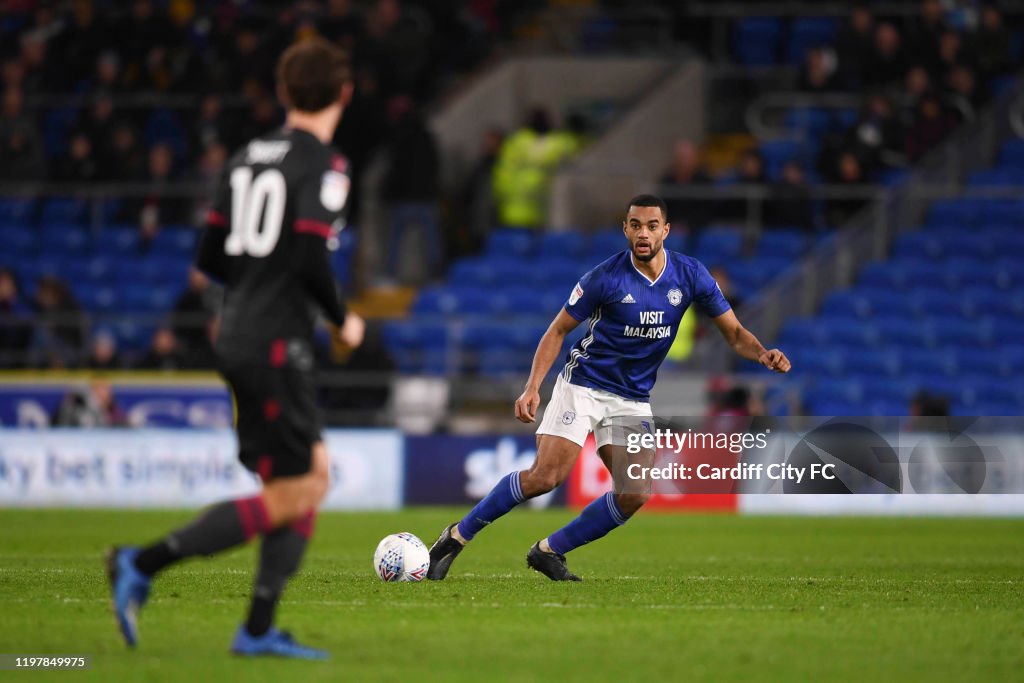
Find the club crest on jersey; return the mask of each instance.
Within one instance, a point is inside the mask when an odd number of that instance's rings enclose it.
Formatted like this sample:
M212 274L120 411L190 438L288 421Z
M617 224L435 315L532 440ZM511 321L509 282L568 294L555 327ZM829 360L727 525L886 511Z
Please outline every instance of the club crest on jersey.
M575 305L583 295L584 291L580 283L577 283L570 296L569 301L569 305Z
M350 185L350 179L344 174L333 170L329 170L324 173L322 178L320 190L320 202L328 211L335 212L341 211L345 204L349 193Z
M669 303L674 306L678 306L682 301L683 296L681 290L674 288L668 291L667 296Z
M575 421L576 415L575 411L570 410L566 410L562 417L563 424L567 425L571 425Z

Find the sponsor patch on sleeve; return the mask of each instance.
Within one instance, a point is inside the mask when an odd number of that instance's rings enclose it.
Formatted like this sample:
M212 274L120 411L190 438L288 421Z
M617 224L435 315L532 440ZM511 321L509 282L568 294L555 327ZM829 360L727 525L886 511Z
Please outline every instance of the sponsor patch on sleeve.
M575 305L583 295L584 291L580 283L577 283L572 292L569 298L569 305Z

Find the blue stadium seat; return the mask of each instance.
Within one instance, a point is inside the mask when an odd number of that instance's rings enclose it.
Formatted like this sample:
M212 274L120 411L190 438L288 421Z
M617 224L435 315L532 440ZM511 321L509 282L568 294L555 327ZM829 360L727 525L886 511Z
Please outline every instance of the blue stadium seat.
M809 245L808 235L803 231L798 229L772 229L764 232L758 244L757 253L759 258L796 260L804 253Z
M974 224L977 218L981 216L984 210L985 200L959 198L957 199L942 200L934 203L928 215L928 225L944 224L965 227Z
M700 232L697 238L696 250L700 252L713 252L732 259L739 259L743 248L743 233L739 228L717 227L711 227Z
M131 225L116 225L104 230L97 238L94 243L94 249L96 253L120 257L127 255L133 255L139 253L138 227Z
M828 330L820 324L817 318L791 318L785 324L778 339L780 346L819 345L826 344L829 340Z
M596 263L605 260L629 247L626 239L621 230L612 230L610 231L602 231L594 234L589 241L589 258Z
M840 345L868 347L878 345L881 339L879 328L870 320L844 315L824 314L818 318L819 324L825 329L830 341Z
M913 313L920 316L932 315L941 316L967 316L962 298L956 292L952 292L946 289L930 288L916 288L906 293L905 296Z
M998 164L1013 167L1024 167L1024 139L1013 139L1002 144L998 158Z
M906 371L913 374L922 374L952 376L956 375L959 370L959 358L956 352L942 349L919 353L907 353L902 361Z
M0 225L29 225L32 221L36 207L36 202L34 199L0 198Z
M556 256L566 258L577 258L586 254L589 249L589 242L585 236L577 232L549 232L541 234L537 249L540 257L544 258Z
M872 376L864 384L866 396L870 401L882 401L897 402L908 407L916 389L912 381L903 376L897 377Z
M812 404L818 404L836 399L854 403L861 403L865 397L865 387L863 382L856 378L846 378L824 377L815 380L811 388L804 394Z
M835 18L827 17L797 17L792 20L787 43L787 62L791 64L797 64L803 61L808 50L817 47L830 45L834 42L839 29L839 23Z
M0 258L6 261L9 256L13 257L12 261L20 261L31 256L36 249L36 230L26 225L0 225L0 243L3 247L4 256ZM13 265L6 262L4 265Z
M173 112L167 109L157 108L152 111L143 128L142 136L148 148L158 144L164 144L170 147L176 160L184 158L188 152L188 143L186 134Z
M40 222L43 227L52 224L73 224L80 225L84 224L87 206L85 200L70 198L55 198L44 201L40 215Z
M843 375L846 369L847 360L844 353L834 348L805 346L803 347L795 347L787 354L793 364L793 372L800 375L820 376L825 375L833 375L838 376Z
M944 256L948 249L946 241L939 236L926 230L918 230L900 234L895 241L892 254L893 258L938 258Z
M734 26L733 45L733 53L740 63L750 66L765 66L775 64L777 60L784 27L782 20L774 17L747 17L738 20Z
M898 375L903 370L903 359L906 354L902 354L893 347L877 348L853 347L846 347L844 351L847 357L849 369L870 377L889 377Z
M483 313L491 312L497 315L538 315L545 312L541 304L542 298L539 289L522 286L512 286L499 289L489 294L489 310L479 311Z
M511 256L523 258L530 256L534 253L537 236L536 232L528 229L510 228L503 228L492 231L488 239L486 249L486 255L492 257L507 258Z

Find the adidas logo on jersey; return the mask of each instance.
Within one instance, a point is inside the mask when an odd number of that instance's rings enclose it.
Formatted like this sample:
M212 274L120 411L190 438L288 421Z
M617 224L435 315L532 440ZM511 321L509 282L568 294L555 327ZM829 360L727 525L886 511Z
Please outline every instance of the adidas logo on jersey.
M630 304L635 303L635 299L631 296L633 295L627 293L627 294L621 301L621 303L626 304Z

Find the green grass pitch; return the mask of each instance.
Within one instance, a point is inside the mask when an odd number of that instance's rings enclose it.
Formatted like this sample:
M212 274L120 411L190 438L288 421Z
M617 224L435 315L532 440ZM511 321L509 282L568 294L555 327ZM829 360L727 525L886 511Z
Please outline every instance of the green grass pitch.
M761 518L643 513L623 529L570 555L570 566L586 579L580 584L554 584L524 566L528 546L569 519L571 511L517 511L484 531L457 561L447 582L383 585L371 572L371 555L379 538L406 529L429 542L457 510L415 509L392 513L322 514L303 572L291 586L278 616L299 639L332 651L328 663L236 659L226 652L231 636L244 614L254 560L252 547L211 560L194 560L162 575L140 620L141 645L127 652L115 631L99 555L109 542L146 541L192 516L186 512L0 510L0 654L91 654L93 667L87 672L4 672L2 680L190 681L493 681L516 680L619 681L893 681L1009 681L1024 677L1024 520L958 519Z

